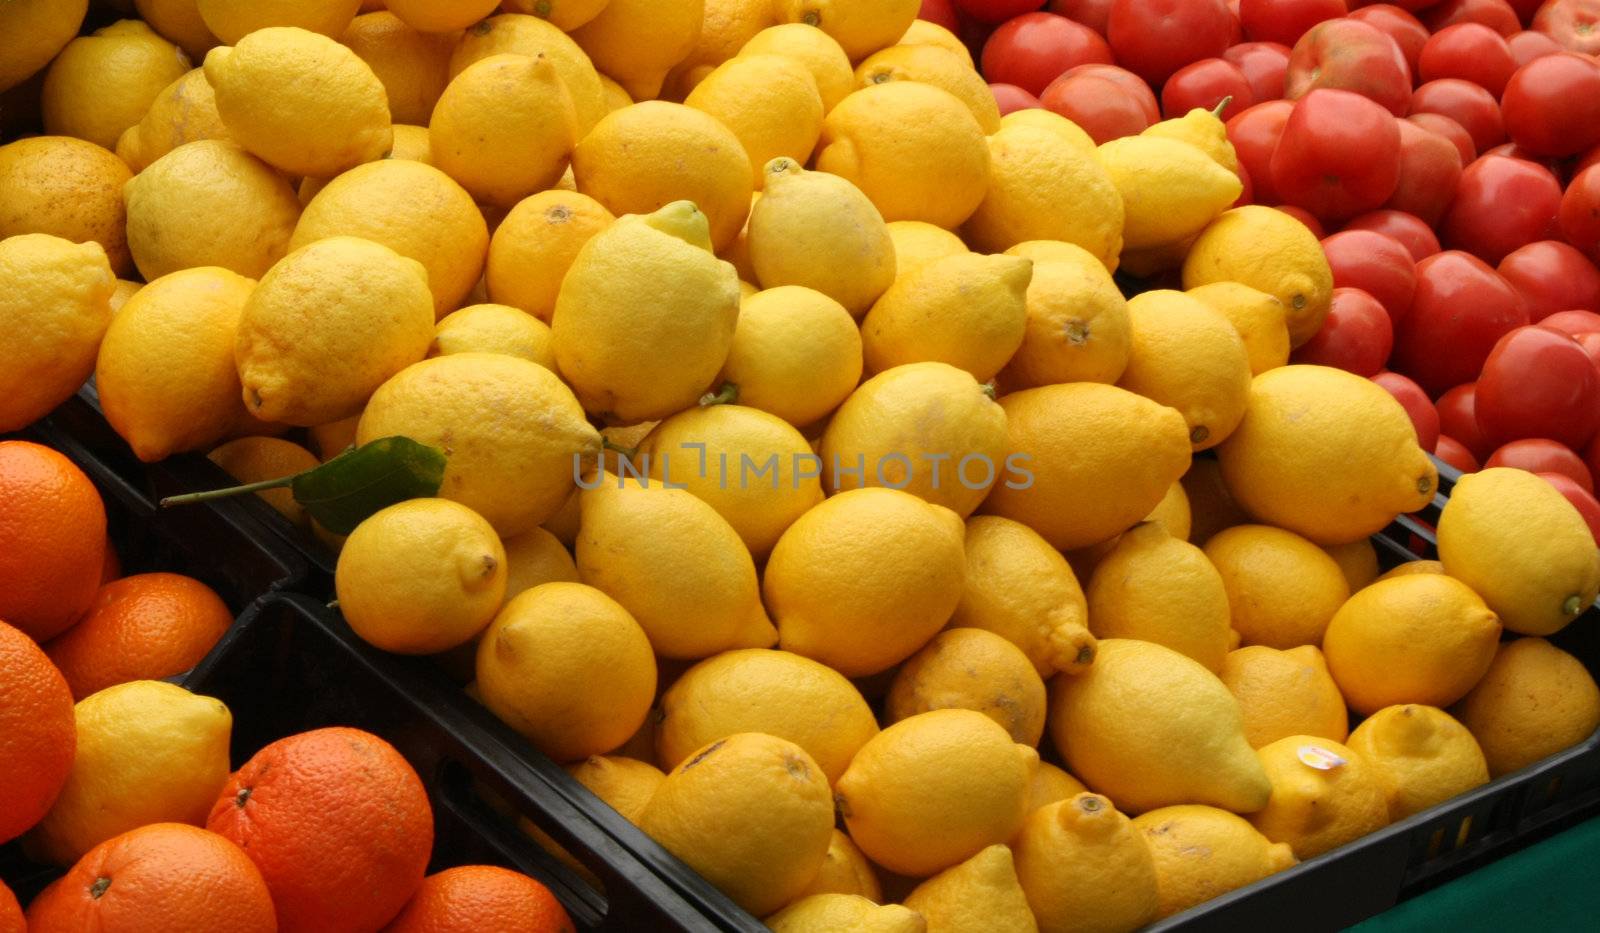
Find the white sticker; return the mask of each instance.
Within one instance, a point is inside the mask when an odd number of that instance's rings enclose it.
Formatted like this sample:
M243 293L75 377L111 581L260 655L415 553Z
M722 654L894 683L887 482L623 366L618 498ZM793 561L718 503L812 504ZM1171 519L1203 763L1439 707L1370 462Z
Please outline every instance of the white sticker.
M1324 771L1331 770L1346 764L1346 759L1322 747L1311 745L1303 745L1298 748L1297 756L1301 762L1310 767Z

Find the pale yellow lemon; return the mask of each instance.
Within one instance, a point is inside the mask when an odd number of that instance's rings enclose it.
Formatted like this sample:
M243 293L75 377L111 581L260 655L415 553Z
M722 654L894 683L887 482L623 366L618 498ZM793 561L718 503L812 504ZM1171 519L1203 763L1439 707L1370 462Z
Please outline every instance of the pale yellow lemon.
M1236 174L1193 145L1175 139L1144 135L1112 140L1098 147L1099 159L1121 194L1126 208L1124 249L1145 250L1184 242L1199 233L1238 199L1243 186Z
M1051 111L1039 108L1031 108L1012 112L1002 117L1002 128L1017 126L1029 126L1053 132L1081 152L1091 156L1096 155L1098 146L1086 131L1070 120Z
M40 96L46 133L81 138L111 150L125 130L139 122L160 92L190 69L189 59L179 49L138 20L122 20L70 41L50 65Z
M1086 588L1090 627L1097 638L1135 638L1166 646L1202 664L1211 672L1219 672L1236 636L1231 629L1227 594L1221 576L1200 548L1170 535L1164 526L1148 521L1123 534L1118 544L1097 564Z
M0 241L0 281L8 284L0 290L0 318L6 322L6 340L0 346L0 431L14 431L33 423L75 393L92 372L98 348L112 318L110 302L116 281L103 248L95 242L79 244L43 233L15 235Z
M922 915L932 930L954 933L1036 933L1038 927L1016 873L1012 851L1002 843L985 848L969 859L945 870L922 882L905 897L905 906Z
M807 893L765 920L765 925L775 933L818 933L846 929L860 933L923 933L928 927L921 915L902 905L880 905L866 897L845 892L811 893Z
M835 829L830 839L829 847L822 866L816 877L803 891L800 898L821 894L841 894L858 896L874 903L882 902L883 894L875 870L871 863L843 830Z
M684 98L685 105L705 112L718 119L740 140L750 161L754 186L760 188L764 183L764 168L772 159L782 156L802 162L808 159L820 135L824 113L814 77L802 64L782 55L741 55L717 66Z
M501 353L529 360L554 371L555 365L550 328L540 320L518 309L498 304L478 304L459 309L439 321L428 353L429 357L469 352Z
M1201 150L1229 172L1238 174L1239 168L1237 153L1226 132L1226 125L1220 117L1220 111L1225 108L1220 107L1215 110L1195 108L1185 115L1155 123L1142 132L1141 136L1175 140L1187 143Z
M205 76L204 68L194 68L170 84L159 93L138 123L119 139L118 152L122 156L124 144L131 147L130 168L140 171L178 146L203 139L227 138L227 131L217 110L214 91Z
M856 85L862 88L894 81L916 81L942 88L960 99L970 110L986 135L996 132L1001 128L1001 116L994 97L981 77L973 67L970 55L963 47L960 53L948 48L930 44L902 44L883 49L866 58L855 70Z
M1058 132L1029 125L1011 125L989 137L990 178L985 195L962 231L973 248L991 252L1003 251L1024 242L1038 240L1064 241L1084 248L1114 272L1122 247L1125 210L1120 193L1095 155L1084 151Z
M1183 267L1183 288L1190 289L1218 282L1236 282L1274 296L1283 304L1292 347L1304 344L1319 331L1330 307L1333 282L1331 270L1315 236L1304 225L1280 210L1254 205L1229 210L1207 227L1191 247Z
M733 339L720 378L739 387L739 403L774 414L797 427L809 426L829 414L857 388L864 367L861 335L849 313L835 299L803 286L780 286L743 297Z
M826 32L803 23L784 23L763 29L751 37L740 50L738 54L778 54L798 61L810 70L817 84L825 113L854 90L853 75L849 58L836 40Z
M1191 289L1188 294L1228 319L1244 343L1252 376L1288 364L1290 349L1284 306L1278 298L1245 285L1231 282L1216 282Z
M960 38L946 28L931 21L920 18L913 20L897 42L897 46L935 46L949 51L957 55L969 70L976 71L976 65L970 52Z
M1131 337L1128 363L1118 385L1181 411L1188 426L1191 444L1194 450L1207 450L1225 441L1243 419L1251 387L1251 372L1246 349L1237 331L1225 317L1179 291L1159 290L1139 294L1128 302Z
M1010 256L963 253L940 259L900 278L880 297L861 324L868 372L882 372L897 366L928 361L947 363L970 373L980 383L993 379L1022 345L1027 322L1027 291L1032 278L1032 261Z
M699 85L714 70L738 55L747 42L764 29L773 26L776 20L771 0L705 0L700 28L692 50L671 71L666 79L664 96L674 99L682 99Z
M904 276L940 259L969 252L965 244L952 232L922 221L897 221L886 226L893 242L896 264L896 277Z

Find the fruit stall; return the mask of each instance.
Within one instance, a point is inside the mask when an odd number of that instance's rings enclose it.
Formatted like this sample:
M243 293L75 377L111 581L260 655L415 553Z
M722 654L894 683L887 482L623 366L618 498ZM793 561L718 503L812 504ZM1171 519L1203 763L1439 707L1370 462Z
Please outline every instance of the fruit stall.
M578 933L1065 933L1591 929L1600 898L1600 358L1600 0L0 0L0 933Z

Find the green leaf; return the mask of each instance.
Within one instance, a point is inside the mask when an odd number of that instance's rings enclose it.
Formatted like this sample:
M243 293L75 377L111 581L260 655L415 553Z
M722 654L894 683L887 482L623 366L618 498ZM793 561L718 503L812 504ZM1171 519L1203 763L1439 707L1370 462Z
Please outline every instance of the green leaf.
M294 477L291 487L295 499L327 530L340 535L349 534L366 518L386 507L409 499L436 496L444 476L446 455L441 451L401 435L376 440L360 447L350 449L324 464Z

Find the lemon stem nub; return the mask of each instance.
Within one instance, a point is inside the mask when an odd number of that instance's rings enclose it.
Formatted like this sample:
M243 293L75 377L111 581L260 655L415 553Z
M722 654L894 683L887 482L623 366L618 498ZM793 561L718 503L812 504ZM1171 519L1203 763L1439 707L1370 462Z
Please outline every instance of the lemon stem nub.
M1582 609L1582 601L1578 595L1572 595L1563 603L1563 611L1564 615L1571 617L1577 616Z
M1230 95L1223 98L1215 108L1210 111L1211 115L1220 119L1222 114L1233 101L1233 97Z
M90 897L98 900L112 884L112 879L108 877L102 876L97 878L89 888Z
M736 403L739 397L739 388L737 384L730 382L726 382L714 393L709 393L701 398L699 405L704 408L719 405Z
M1191 443L1196 444L1204 443L1209 437L1209 429L1203 425L1197 425L1192 430L1190 434Z
M1101 798L1094 796L1085 796L1079 802L1080 809L1086 812L1093 813L1102 810Z

